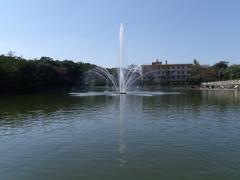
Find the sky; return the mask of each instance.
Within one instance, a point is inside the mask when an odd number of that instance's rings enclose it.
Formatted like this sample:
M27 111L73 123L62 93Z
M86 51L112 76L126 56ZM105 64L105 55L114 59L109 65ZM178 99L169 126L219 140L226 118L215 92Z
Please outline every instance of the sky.
M67 59L72 60L92 63L106 67L112 67L116 66L119 58L119 49L118 34L121 21L124 24L125 36L124 60L129 64L149 64L157 59L166 60L170 63L191 63L195 58L202 64L213 64L221 60L229 61L232 64L240 63L240 0L0 0L0 54L6 54L10 51L15 51L16 55L26 58L39 58L42 56L46 56L61 60Z

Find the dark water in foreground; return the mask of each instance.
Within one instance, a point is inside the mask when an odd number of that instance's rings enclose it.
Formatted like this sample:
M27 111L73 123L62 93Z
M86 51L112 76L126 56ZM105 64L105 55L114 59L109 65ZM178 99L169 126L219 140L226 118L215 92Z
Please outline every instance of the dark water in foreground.
M180 94L165 94L153 96L130 95L112 96L92 96L78 97L61 94L46 94L17 96L5 98L0 98L0 180L42 180L103 179L164 179L190 179L218 180L225 179L240 179L240 93L229 91L193 91Z

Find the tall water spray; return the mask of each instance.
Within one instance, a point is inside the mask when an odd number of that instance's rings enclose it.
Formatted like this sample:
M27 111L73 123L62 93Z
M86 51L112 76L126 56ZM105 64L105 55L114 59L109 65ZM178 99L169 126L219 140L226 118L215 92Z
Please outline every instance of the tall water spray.
M96 67L95 69L89 71L92 73L106 80L107 83L111 84L115 92L122 94L125 94L129 89L136 81L140 76L141 78L141 67L134 65L132 65L128 67L125 66L123 54L124 54L124 28L123 23L120 24L119 35L119 58L117 70L117 75L116 77L114 73L110 73L107 68L100 67Z
M124 37L124 30L123 23L120 24L119 37L119 62L118 77L119 87L119 91L120 93L124 93L126 92L125 75L124 64L123 59Z

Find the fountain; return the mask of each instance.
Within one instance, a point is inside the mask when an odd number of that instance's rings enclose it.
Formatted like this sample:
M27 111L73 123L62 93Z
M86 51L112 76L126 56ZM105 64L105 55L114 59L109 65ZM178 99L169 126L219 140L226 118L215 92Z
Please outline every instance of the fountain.
M123 63L123 52L124 36L124 29L123 24L122 22L120 26L119 37L119 62L118 75L119 89L119 93L121 94L125 94L126 92L125 75Z
M111 73L107 69L102 67L98 67L90 71L93 73L97 75L99 77L103 78L110 84L111 84L114 89L115 92L119 94L126 94L129 89L136 81L140 76L141 78L141 67L134 65L132 65L127 68L125 67L123 55L124 43L124 28L123 23L120 24L119 37L119 59L117 71L117 75L115 75L115 76Z
M86 77L90 81L95 81L96 79L99 80L99 77L105 81L106 82L102 82L99 84L103 84L110 85L112 91L96 92L92 92L90 91L83 93L74 92L70 93L73 96L101 96L105 95L109 96L113 96L117 94L125 94L137 96L152 96L168 94L180 94L177 92L166 92L142 91L136 90L138 91L130 91L131 86L141 77L142 77L148 74L155 73L155 71L153 71L142 74L142 70L141 66L133 65L126 67L124 62L125 58L123 56L124 52L124 28L123 23L120 24L119 35L119 54L118 67L116 68L109 69L101 67L97 67L89 71Z

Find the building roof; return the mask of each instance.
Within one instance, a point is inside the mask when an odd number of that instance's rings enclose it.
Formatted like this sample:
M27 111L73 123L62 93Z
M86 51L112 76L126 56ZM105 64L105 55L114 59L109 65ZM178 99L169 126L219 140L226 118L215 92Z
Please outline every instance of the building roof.
M153 64L141 65L144 66L176 66L189 65L194 65L191 63L186 63L182 64Z

